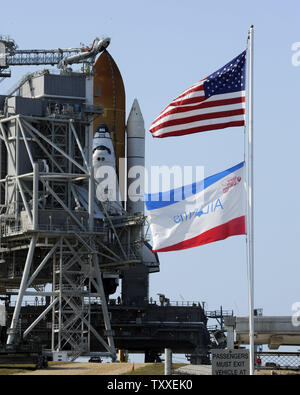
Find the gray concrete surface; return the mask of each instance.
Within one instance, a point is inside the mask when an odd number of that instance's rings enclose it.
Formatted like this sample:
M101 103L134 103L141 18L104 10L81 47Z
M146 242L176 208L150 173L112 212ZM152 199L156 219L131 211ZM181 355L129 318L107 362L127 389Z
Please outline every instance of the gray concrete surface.
M189 365L182 367L175 370L174 373L176 375L212 375L212 366L208 365Z

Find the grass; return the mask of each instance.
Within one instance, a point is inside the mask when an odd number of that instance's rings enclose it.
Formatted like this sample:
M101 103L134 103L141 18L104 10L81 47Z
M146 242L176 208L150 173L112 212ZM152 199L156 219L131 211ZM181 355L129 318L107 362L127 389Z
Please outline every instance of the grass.
M36 368L34 364L0 364L0 376L7 375L11 375L21 373L25 373L31 370L36 370ZM51 361L49 362L48 363L49 367L65 365L71 363L69 362L55 362Z
M35 365L33 364L4 364L0 365L0 376L3 375L11 375L19 373L24 373L28 371L29 370L35 370Z
M125 375L164 375L164 371L165 367L164 363L154 363L144 367L133 369L135 370L124 374ZM174 363L173 365L173 369L176 369L186 365L187 364L181 363Z

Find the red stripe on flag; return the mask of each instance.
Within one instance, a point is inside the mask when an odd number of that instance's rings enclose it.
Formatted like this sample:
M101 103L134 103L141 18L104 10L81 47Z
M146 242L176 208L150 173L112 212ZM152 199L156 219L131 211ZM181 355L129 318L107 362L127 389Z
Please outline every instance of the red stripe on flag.
M150 130L151 134L157 131L166 127L172 126L180 124L180 125L194 122L204 120L222 118L245 114L245 110L246 109L243 108L239 109L227 111L209 113L182 118L177 119L173 119L162 123L155 127L151 129Z
M204 91L204 84L200 85L199 85L184 92L175 99L174 100L174 101L180 99L180 98L185 96L194 92L200 91Z
M166 252L171 251L182 250L198 246L225 239L231 236L246 234L245 215L234 219L226 223L209 230L195 237L173 245L168 247L163 248L158 250L153 250L153 253L160 252Z
M152 135L153 138L162 138L166 137L179 136L196 133L198 132L202 132L220 129L231 127L243 126L245 125L245 121L243 120L241 121L233 121L225 123L215 124L198 127L182 130L164 133L160 135Z
M198 96L196 97L195 97L187 99L182 99L181 101L175 102L174 101L169 105L176 106L174 107L178 106L191 104L195 103L199 103L204 101L208 99L204 96Z
M201 109L213 107L235 104L240 103L244 103L245 101L245 96L240 97L227 99L210 101L206 101L196 105L192 106L178 107L174 107L168 106L164 111L168 108L170 107L170 110L159 116L158 116L152 124L154 124L160 120L161 119L171 114L183 113L186 112Z

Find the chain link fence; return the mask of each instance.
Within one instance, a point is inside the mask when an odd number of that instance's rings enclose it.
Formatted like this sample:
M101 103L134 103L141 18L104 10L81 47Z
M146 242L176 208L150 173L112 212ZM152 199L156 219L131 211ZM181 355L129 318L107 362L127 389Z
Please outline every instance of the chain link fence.
M274 369L295 370L300 370L300 352L261 352L257 354L256 363L256 369Z

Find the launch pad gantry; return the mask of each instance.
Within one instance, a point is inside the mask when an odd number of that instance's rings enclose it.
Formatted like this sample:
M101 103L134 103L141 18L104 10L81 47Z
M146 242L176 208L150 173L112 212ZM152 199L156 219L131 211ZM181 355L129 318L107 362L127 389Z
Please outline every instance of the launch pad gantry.
M0 251L1 255L0 272L0 294L17 295L17 299L8 333L8 344L13 344L17 335L22 301L26 296L50 298L50 302L39 316L23 333L24 339L47 314L52 314L52 351L69 350L73 358L89 352L90 337L94 336L101 344L112 359L117 359L103 284L104 273L111 274L141 262L140 252L142 240L137 241L136 236L144 221L143 215L111 217L104 206L100 207L104 218L96 218L100 203L96 200L94 173L92 162L93 119L104 111L98 106L91 106L90 73L69 73L58 75L45 73L32 78L29 89L25 82L21 87L21 96L1 96L0 139L1 164L0 197ZM90 318L90 302L91 298L100 298L105 326L105 339L93 328ZM15 64L12 60L21 55L12 47L15 55L6 57L6 64ZM136 237L129 237L132 231ZM65 64L71 63L67 58Z

